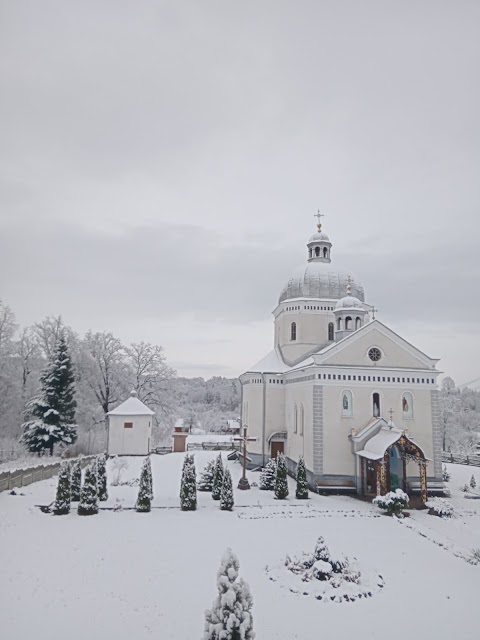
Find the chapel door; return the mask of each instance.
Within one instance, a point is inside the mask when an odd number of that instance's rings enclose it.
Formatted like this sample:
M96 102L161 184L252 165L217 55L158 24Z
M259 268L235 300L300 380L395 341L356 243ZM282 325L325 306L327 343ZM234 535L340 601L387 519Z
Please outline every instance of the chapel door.
M366 462L366 468L367 466L366 475L367 493L372 494L376 494L377 490L377 479L376 466L373 460L367 459Z
M283 440L278 442L271 442L271 457L276 460L278 453L284 453L284 444Z

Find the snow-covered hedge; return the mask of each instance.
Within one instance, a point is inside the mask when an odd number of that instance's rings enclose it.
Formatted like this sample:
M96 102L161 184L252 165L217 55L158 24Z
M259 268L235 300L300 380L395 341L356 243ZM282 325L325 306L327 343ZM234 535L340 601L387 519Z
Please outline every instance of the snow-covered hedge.
M407 507L409 503L409 498L407 494L400 489L396 489L396 491L392 491L383 496L378 496L374 498L373 503L390 514L399 515L403 509Z
M441 517L452 517L454 514L454 509L451 503L444 499L435 497L427 501L426 504L429 510L429 514Z

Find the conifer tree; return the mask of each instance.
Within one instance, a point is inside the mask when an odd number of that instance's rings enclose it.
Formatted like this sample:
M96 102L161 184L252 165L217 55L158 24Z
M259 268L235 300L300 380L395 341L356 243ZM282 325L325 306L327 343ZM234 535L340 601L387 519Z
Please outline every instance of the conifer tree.
M136 510L139 512L150 512L151 508L151 477L149 474L149 464L150 460L147 456L143 462L141 471L138 496L136 504Z
M211 492L213 487L213 479L214 473L215 461L210 461L204 468L201 474L200 479L198 483L198 491Z
M30 400L27 404L25 414L28 419L22 426L23 432L20 441L31 452L39 453L48 449L51 456L56 443L73 444L77 438L77 426L75 422L75 416L76 402L74 398L74 378L70 353L63 333L59 338L54 355L40 376L41 388L39 394Z
M106 501L108 498L107 477L106 462L106 454L102 454L97 457L96 463L97 467L97 481L98 497L99 501Z
M272 458L270 458L262 471L259 483L259 488L262 490L269 490L273 491L275 486L276 466L276 461Z
M305 462L303 456L301 456L298 463L297 468L297 474L296 497L298 499L308 499L309 495Z
M197 504L196 481L196 474L193 456L186 454L183 467L180 492L180 497L181 509L185 511L190 510L196 510Z
M96 466L93 461L86 469L84 482L81 491L80 501L78 507L78 515L93 515L98 513L97 479L96 470Z
M82 476L81 471L81 462L77 460L72 463L71 474L71 502L77 502L80 500L81 486L81 480Z
M254 640L252 609L253 601L248 584L238 576L239 562L236 556L231 549L227 549L222 558L220 568L217 574L217 584L218 594L211 609L206 610L203 640Z
M220 510L226 510L231 511L234 505L234 499L232 483L231 475L229 469L225 469L223 477L223 481L220 500Z
M477 485L476 482L475 475L474 477L473 473L470 482L470 487L473 489L475 489Z
M61 463L61 464L58 476L58 482L55 501L52 510L55 515L64 515L70 513L71 495L71 477L70 464L66 461Z
M154 496L153 493L153 480L151 464L151 460L150 456L147 456L144 461L144 463L146 467L147 479L148 483L150 500L152 501Z
M212 490L212 498L215 500L220 500L221 496L221 491L223 483L223 479L224 471L223 463L221 453L219 453L215 462L214 473L213 477Z
M275 486L274 490L276 499L286 499L289 493L288 487L287 472L287 468L285 459L284 454L280 453L277 458L277 465L275 481Z

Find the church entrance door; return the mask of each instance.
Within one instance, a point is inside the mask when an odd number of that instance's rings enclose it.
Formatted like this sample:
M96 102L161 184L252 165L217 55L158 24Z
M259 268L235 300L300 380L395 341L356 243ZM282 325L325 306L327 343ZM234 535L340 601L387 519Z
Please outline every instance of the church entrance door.
M271 457L276 460L278 453L284 453L284 442L282 441L277 442L273 441L271 443Z
M367 494L376 494L377 490L377 473L376 466L374 461L369 459L365 459L366 469L366 490Z

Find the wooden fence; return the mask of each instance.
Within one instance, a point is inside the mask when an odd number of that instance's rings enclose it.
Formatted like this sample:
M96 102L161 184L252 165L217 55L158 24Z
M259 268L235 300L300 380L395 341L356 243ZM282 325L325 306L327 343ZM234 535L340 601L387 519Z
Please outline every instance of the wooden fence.
M187 450L190 451L209 450L207 451L218 450L229 450L229 451L237 449L237 451L240 447L240 444L236 442L207 442L191 443L187 443Z
M469 455L461 454L457 454L445 452L442 452L442 461L445 462L474 466L480 467L480 454L467 454Z
M21 468L0 472L0 492L26 486L32 483L50 478L58 473L61 462L55 462L48 464L42 464L30 467ZM83 469L91 460L97 456L82 456L84 457L68 459L68 461L79 460Z

